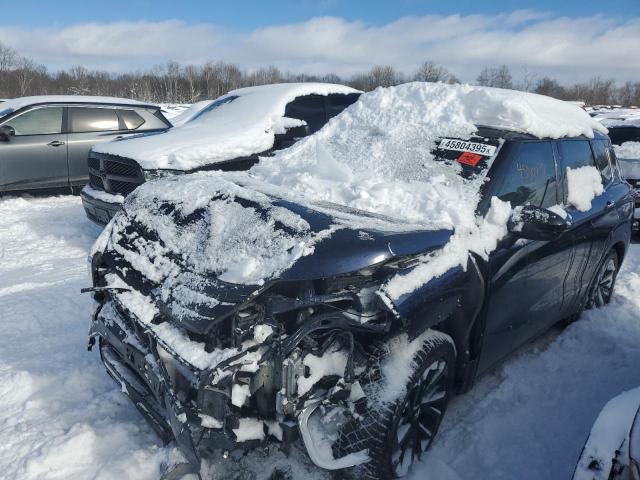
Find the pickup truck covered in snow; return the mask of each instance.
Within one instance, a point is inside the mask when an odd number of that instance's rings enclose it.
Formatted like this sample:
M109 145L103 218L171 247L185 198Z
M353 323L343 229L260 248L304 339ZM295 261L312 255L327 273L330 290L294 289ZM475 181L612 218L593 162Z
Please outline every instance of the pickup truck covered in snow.
M199 102L176 118L175 128L160 134L146 135L98 146L90 151L88 160L90 181L81 194L86 215L95 222L105 225L119 209L124 198L143 182L165 176L204 170L246 170L256 163L259 157L289 146L299 139L318 130L331 118L356 101L360 91L342 85L313 83L284 83L237 89L213 101Z
M464 85L413 83L367 93L313 135L255 165L247 172L201 172L144 183L129 197L93 247L92 262L93 290L97 304L90 332L90 346L97 345L107 369L164 439L175 439L187 457L186 470L198 472L202 455L251 447L273 438L288 444L301 438L311 459L321 468L354 470L364 479L401 477L432 443L452 394L469 389L475 377L556 322L577 317L582 309L607 304L629 242L633 201L629 186L620 178L605 128L576 106L537 95Z

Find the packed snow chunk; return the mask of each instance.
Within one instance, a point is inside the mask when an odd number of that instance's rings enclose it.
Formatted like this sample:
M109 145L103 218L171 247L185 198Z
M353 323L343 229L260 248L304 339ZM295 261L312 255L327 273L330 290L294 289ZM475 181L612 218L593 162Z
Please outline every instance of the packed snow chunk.
M391 278L383 288L381 294L386 295L392 300L398 299L404 295L412 292L432 279L442 275L451 269L459 266L466 269L469 253L473 252L485 259L496 248L498 241L508 233L507 224L512 212L510 204L494 197L491 200L491 206L485 218L477 220L477 224L464 228L458 228L448 243L439 251L424 257L420 263L412 269L405 273L400 273Z
M264 425L263 421L255 418L240 418L238 428L232 430L236 437L236 442L243 442L251 440L262 440L265 438Z
M640 142L634 141L628 141L630 142L625 142L620 145L613 145L614 150L617 158L620 159L627 159L640 160Z
M208 104L197 104L181 118L175 119L175 127L161 134L137 137L120 141L104 143L93 148L97 151L134 159L145 169L160 169L189 170L223 161L264 152L273 147L276 134L283 133L286 126L291 125L284 116L286 105L297 97L311 94L322 95L359 93L354 89L342 85L311 83L285 83L237 89ZM296 125L302 124L297 120Z
M640 387L627 391L612 399L603 408L593 426L577 466L573 480L607 480L612 467L612 463L616 455L616 451L620 450L621 458L617 459L624 464L628 464L628 453L629 445L624 441L628 441L629 433L634 421L636 414L640 408ZM598 468L589 468L594 462L598 463Z
M273 327L269 325L263 324L254 326L254 338L257 343L260 344L262 343L273 334Z
M201 421L201 426L205 428L218 429L220 429L224 427L223 422L215 418L205 414L200 414L197 415L200 417Z
M334 375L343 376L344 374L348 359L347 353L341 350L330 349L321 356L317 356L309 353L303 360L303 364L309 368L309 376L299 378L297 383L299 396L303 395L310 391L313 386L324 377Z
M241 407L244 406L248 399L251 395L250 390L248 385L233 384L232 389L232 404L237 407Z
M596 167L590 166L584 166L575 169L567 168L568 203L580 211L588 211L591 207L591 203L594 198L604 192L604 188L602 182L602 177Z
M83 193L93 198L107 203L114 204L122 204L124 200L124 196L117 194L107 193L102 190L97 190L93 188L88 184L83 187L82 192Z
M398 335L387 341L383 347L387 354L383 361L381 368L382 379L381 383L373 401L382 404L394 403L405 395L408 382L416 367L415 358L417 353L422 349L424 344L442 340L451 341L449 336L436 330L428 330L410 342L406 332Z

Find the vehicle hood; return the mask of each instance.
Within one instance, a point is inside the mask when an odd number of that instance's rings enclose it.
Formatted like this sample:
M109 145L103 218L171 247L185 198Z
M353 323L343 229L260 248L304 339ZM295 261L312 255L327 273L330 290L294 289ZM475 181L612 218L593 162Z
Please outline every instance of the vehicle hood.
M125 200L123 211L105 228L94 249L117 275L136 290L154 299L161 310L190 330L201 333L274 282L326 278L348 273L398 257L428 252L443 246L451 236L450 230L429 230L382 216L329 203L302 203L272 195L267 185L252 184L245 176L243 182L233 182L224 177L208 174L194 174L188 183L188 193L182 190L184 176L145 183Z

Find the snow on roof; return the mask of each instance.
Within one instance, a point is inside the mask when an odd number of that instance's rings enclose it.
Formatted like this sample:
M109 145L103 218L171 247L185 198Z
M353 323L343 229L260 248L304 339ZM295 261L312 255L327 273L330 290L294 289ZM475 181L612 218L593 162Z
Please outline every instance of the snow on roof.
M273 146L275 133L284 133L285 124L283 120L286 104L300 96L312 94L326 95L335 93L342 94L358 93L357 90L342 85L319 83L284 83L244 88L232 91L217 100L236 98L226 103L222 102L217 108L166 132L152 137L140 137L114 142L105 143L95 147L96 151L117 155L134 159L145 169L166 169L189 170L206 165L266 151Z
M0 116L2 116L30 105L45 103L84 103L107 104L147 105L149 104L134 100L116 97L96 96L66 95L43 95L41 96L33 96L21 97L5 101L2 104Z

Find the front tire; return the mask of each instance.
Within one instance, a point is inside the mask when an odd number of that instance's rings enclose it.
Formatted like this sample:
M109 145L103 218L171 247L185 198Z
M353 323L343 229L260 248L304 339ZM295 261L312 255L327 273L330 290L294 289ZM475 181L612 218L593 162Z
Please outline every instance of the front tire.
M366 412L360 420L354 420L344 428L340 437L334 446L334 450L339 456L367 449L371 461L356 468L350 475L361 480L378 480L404 477L410 471L411 467L431 445L440 425L453 390L455 362L455 346L453 340L446 334L436 331L429 331L417 340L421 342L410 363L413 370L405 384L404 392L395 400L385 403L379 400L384 397L385 379L385 362L394 361L394 354L402 353L389 350L388 344L378 352L369 373L368 384L364 386L368 399Z

